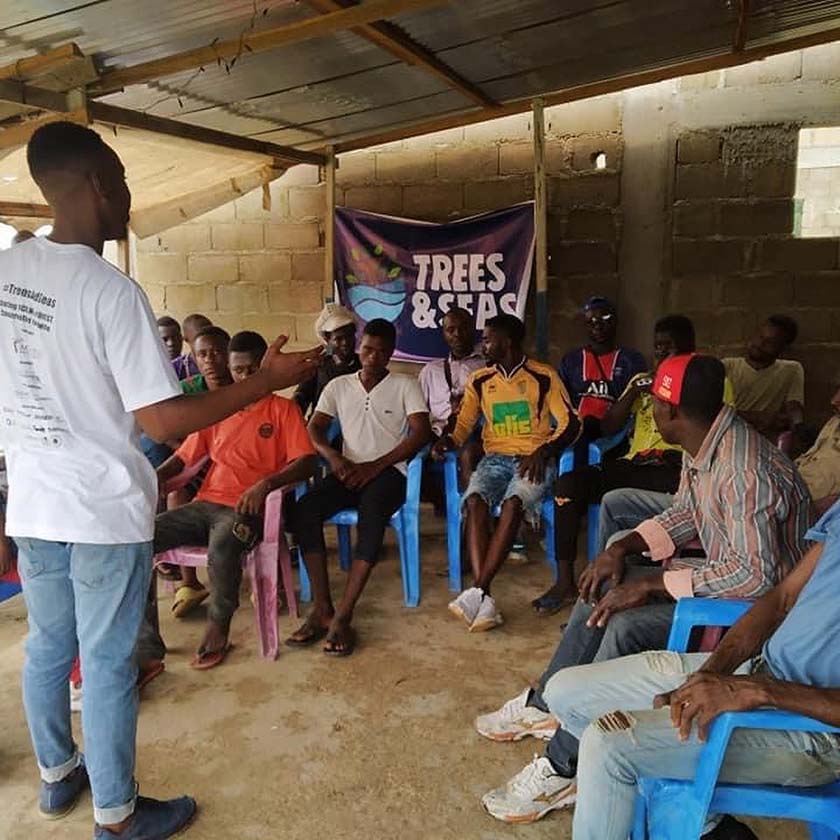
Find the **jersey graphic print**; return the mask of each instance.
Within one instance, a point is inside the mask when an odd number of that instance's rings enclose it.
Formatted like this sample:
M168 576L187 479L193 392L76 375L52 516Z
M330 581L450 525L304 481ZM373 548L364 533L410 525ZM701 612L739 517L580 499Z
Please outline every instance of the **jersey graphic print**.
M532 422L530 405L527 399L509 402L492 404L492 420L494 432L499 435L512 436L532 434Z

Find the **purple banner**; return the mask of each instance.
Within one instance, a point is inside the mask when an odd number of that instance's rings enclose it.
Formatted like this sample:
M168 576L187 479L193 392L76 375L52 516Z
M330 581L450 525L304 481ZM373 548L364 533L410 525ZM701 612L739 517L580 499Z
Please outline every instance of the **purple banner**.
M461 307L474 314L478 332L487 320L501 313L524 315L534 251L534 204L530 202L441 225L344 208L335 209L335 282L341 303L353 310L362 324L379 317L392 322L398 330L396 359L424 362L445 356L448 350L439 331L443 315L452 307Z

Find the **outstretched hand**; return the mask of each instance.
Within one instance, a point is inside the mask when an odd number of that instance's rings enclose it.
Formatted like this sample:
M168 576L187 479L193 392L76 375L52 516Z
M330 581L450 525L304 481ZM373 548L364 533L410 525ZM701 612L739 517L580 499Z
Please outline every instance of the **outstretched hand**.
M298 384L308 379L314 375L321 361L325 349L321 346L302 351L285 353L281 352L288 340L288 336L279 336L269 347L264 356L260 368L268 373L271 390L281 390Z

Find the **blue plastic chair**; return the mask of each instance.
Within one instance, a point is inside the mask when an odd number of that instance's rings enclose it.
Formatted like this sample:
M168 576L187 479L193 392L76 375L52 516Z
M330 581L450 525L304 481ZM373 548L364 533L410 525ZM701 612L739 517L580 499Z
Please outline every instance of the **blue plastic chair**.
M444 462L444 479L446 506L449 591L460 592L462 588L461 559L462 499L459 486L457 452L447 452ZM550 489L543 501L541 515L544 525L546 562L552 570L555 582L560 574L555 551L555 510L553 489ZM627 428L611 437L598 439L588 445L588 465L593 466L600 464L605 453L621 443L627 433ZM587 516L587 550L590 561L594 558L597 548L599 512L599 504L589 505ZM558 477L574 470L574 451L567 448L558 459ZM501 510L497 507L492 513L497 517Z
M22 592L21 584L0 580L0 603L11 598Z
M717 781L731 735L738 728L798 731L821 733L840 733L839 729L804 716L775 710L757 711L721 714L710 727L708 740L701 754L694 780L642 779L639 784L633 840L694 840L699 837L709 812L800 820L809 824L811 840L837 840L840 835L840 781L814 787L724 784ZM730 626L749 608L752 602L703 599L681 599L677 604L669 640L669 649L684 653L693 626Z
M420 593L419 512L421 479L423 462L428 446L415 455L407 466L405 504L394 513L389 523L395 532L400 556L404 600L405 606L414 607L419 605ZM340 567L344 570L349 570L352 556L350 527L358 525L358 511L354 509L344 509L331 517L324 523L337 526ZM311 586L305 565L299 551L300 600L306 602L312 601ZM338 423L334 421L327 436L332 439L339 433ZM300 498L306 490L305 485L296 491L296 498Z

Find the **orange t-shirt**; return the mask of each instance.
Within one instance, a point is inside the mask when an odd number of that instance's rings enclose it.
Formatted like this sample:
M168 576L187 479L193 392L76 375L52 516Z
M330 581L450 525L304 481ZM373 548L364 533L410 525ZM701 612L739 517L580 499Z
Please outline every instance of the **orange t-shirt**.
M270 395L227 418L198 432L190 434L174 454L189 467L207 455L212 463L195 499L234 507L243 492L259 481L282 470L289 463L301 457L315 453L298 406L290 400L274 395Z

